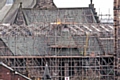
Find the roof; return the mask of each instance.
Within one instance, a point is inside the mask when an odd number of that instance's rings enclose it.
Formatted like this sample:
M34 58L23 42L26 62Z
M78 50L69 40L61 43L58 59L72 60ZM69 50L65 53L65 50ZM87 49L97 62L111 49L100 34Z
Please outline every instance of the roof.
M14 70L13 69L2 62L0 62L0 66L1 65L14 72ZM33 80L23 75L18 72L15 71L15 74L19 75L27 79L28 80Z
M2 56L13 55L11 51L4 41L0 38L0 55Z
M14 1L13 5L9 6L10 7L6 6L2 6L5 4L6 0L2 0L1 7L4 8L0 10L1 13L0 14L1 19L0 22L3 23L7 23L14 24L15 20L16 22L16 17L18 17L19 9L21 6L21 8L36 9L42 9L42 11L41 13L43 14L44 11L43 10L46 10L46 8L48 12L45 11L46 15L45 13L46 16L48 13L48 17L51 12L51 11L49 13L49 10L54 10L53 12L55 12L56 16L60 16L58 14L63 14L64 16L64 13L60 13L58 12L63 12L65 11L65 13L66 13L69 12L70 14L69 16L69 14L65 14L66 15L68 15L67 18L70 18L71 18L72 15L72 18L75 17L74 18L74 19L73 18L72 21L73 23L73 21L82 22L86 21L89 22L98 22L98 20L94 6L92 3L88 6L90 7L88 7L84 8L86 7L75 8L73 9L71 8L68 9L67 7L65 10L62 11L61 10L61 9L56 7L56 5L55 5L53 0L14 0ZM58 17L60 18L54 18L56 17L54 16L53 15L54 19L52 20L52 18L46 18L51 20L49 21L55 21L57 20L55 19L59 19L62 21L66 19L65 17L67 16L64 17L64 18L62 16ZM28 20L30 20L28 16L31 14L31 11L29 15L26 14L24 17L27 21L26 23L29 24L29 22L33 22ZM76 9L80 9L81 8L83 9L79 11L73 10ZM79 13L81 14L81 13L85 16L81 17L79 15ZM75 18L77 15L78 16L80 17L77 17L81 20L79 20L76 18L76 21ZM38 19L42 20L42 16L41 18L39 17ZM27 10L23 11L25 15L26 11ZM22 5L20 6L20 2L22 2ZM69 9L70 9L75 11L70 11ZM31 20L33 17L34 16L31 16ZM38 11L37 11L38 13L40 12ZM87 11L86 8L88 9ZM44 20L45 22L45 17ZM66 10L67 10L68 10L67 12ZM85 9L85 12L84 10ZM83 18L84 17L86 18ZM38 21L39 23L39 20ZM56 9L56 11L55 10Z
M90 42L89 46L95 46L93 47L88 48L88 54L92 52L93 51L97 53L95 54L104 54L104 49L107 54L109 50L108 47L108 46L104 46L104 42L105 43L109 45L109 39L106 43L104 40L98 39L101 38L108 38L113 37L113 27L110 25L97 25L93 24L89 25L85 24L85 25L83 24L79 25L67 25L65 28L64 25L57 25L56 27L53 25L47 27L43 26L22 26L11 25L5 26L6 25L1 25L1 30L0 30L2 42L6 45L2 45L8 48L11 52L11 54L6 54L6 55L18 55L24 56L29 55L29 56L42 55L40 56L49 55L56 55L55 53L54 48L61 49L63 50L60 53L59 50L57 55L77 55L82 55L79 53L82 53L84 49L84 47L82 46L86 45L86 37L85 32L89 32L92 35L88 37ZM112 53L113 51L113 49L110 49L112 50L108 53ZM96 32L99 37L93 35L96 34ZM74 53L70 53L71 49L73 52ZM102 45L103 45L103 47L99 47ZM5 55L4 53L0 55ZM111 47L109 46L111 48L112 48L112 44ZM57 35L57 37L54 36ZM59 31L58 29L59 27ZM83 30L84 32L82 32ZM100 43L101 42L103 43ZM111 45L111 42L110 43Z
M30 56L41 55L39 56L52 55L57 55L61 56L66 55L64 56L70 55L74 55L72 56L78 55L82 55L82 54L84 50L84 45L86 45L86 36L72 36L70 37L64 36L55 37L50 36L46 37L45 35L42 35L38 37L31 37L33 36L26 37L22 36L17 37L13 37L5 38L7 37L2 37L2 39L6 44L11 51L12 51L13 55L27 56L26 55ZM90 36L89 39L87 53L89 54L93 52L96 52L96 54L104 54L104 53L97 39L97 37ZM59 45L56 47L50 47L54 45ZM63 39L63 37L65 38L61 42L61 39L62 39ZM55 39L56 38L56 42L54 41ZM74 47L72 46L77 45ZM60 40L60 38L61 37L61 38Z
M54 0L15 0L12 6L9 7L7 11L1 10L2 11L6 13L4 16L0 16L2 17L1 21L3 22L1 23L7 23L14 24L15 21L18 16L17 14L19 13L19 8L21 7L23 10L24 17L27 22L25 23L30 24L37 21L38 22L56 22L57 19L60 19L62 21L73 22L74 21L76 22L87 23L85 22L89 23L89 22L91 23L98 22L98 20L96 16L97 16L93 5L91 3L89 7L72 8L57 8L53 1ZM35 18L34 13L38 15L38 18L37 16L35 20ZM20 2L24 3L20 6ZM26 8L28 9L25 9ZM37 9L39 10L36 10Z
M18 26L20 25L14 25L4 24L0 24L0 36L16 36L14 35L23 36L37 36L41 34L45 34L44 35L51 32L51 33L55 32L57 28L60 28L60 30L64 30L65 28L64 29L64 24L57 25L45 23L35 23L27 26L25 25ZM68 24L70 23L66 24L67 26L66 30L67 28L70 32L72 34L80 35L86 33L86 32L88 33L95 34L99 34L100 38L111 37L113 37L114 29L113 25L105 24L86 23L72 24ZM56 31L60 33L62 31ZM56 29L55 27L56 25Z
M23 9L24 18L25 18L27 25L34 23L54 23L58 21L62 22L71 23L75 22L76 23L96 23L96 21L93 13L91 9L87 8L60 8L58 9L43 10L39 9Z
M38 37L34 37L34 39L31 35L31 37L26 37L26 38L22 36L21 37L17 37L16 39L16 43L15 41L15 37L11 37L7 38L3 37L5 38L2 38L3 40L12 52L14 56L15 55L23 55L21 56L27 55L31 55L29 56L34 55L45 55L49 53L45 51L48 51L47 48L48 50L47 43L45 43L44 39L45 41L45 37L44 36ZM8 42L9 41L11 42Z

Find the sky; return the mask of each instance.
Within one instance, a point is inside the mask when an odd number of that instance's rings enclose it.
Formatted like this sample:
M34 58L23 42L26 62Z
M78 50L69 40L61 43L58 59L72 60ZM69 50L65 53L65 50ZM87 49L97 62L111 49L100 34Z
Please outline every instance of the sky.
M111 14L113 18L113 0L93 0L94 5L98 14ZM58 7L88 7L90 3L90 0L54 0L54 2L57 6Z

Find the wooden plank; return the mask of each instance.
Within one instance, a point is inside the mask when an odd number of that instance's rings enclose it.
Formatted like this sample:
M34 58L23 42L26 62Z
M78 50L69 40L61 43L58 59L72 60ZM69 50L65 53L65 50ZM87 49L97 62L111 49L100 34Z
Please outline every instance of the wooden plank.
M95 57L91 56L0 56L0 59L8 58L12 58L10 59L15 58L21 58L19 59L28 58L101 58L114 57L113 55L102 55L98 56L93 56Z

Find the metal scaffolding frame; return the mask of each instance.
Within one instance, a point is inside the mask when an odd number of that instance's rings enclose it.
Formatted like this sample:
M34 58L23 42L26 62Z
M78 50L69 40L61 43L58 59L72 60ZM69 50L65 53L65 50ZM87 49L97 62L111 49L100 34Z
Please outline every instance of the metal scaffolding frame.
M115 48L114 54L115 53L114 65L114 69L115 75L114 73L115 77L114 80L119 80L120 78L120 69L119 71L120 67L119 68L120 65L120 47L119 43L120 39L119 40L120 35L119 37L120 33L119 31L120 29L120 24L119 26L120 22L119 15L120 11L120 7L119 9L120 4L120 0L114 0L114 27L115 41L114 40L115 44L114 46Z
M114 67L115 65L113 53L111 50L113 46L107 46L106 48L105 44L109 45L110 41L114 42L114 29L112 25L105 24L89 23L78 23L74 22L76 20L72 20L73 22L71 22L66 21L66 16L64 21L59 20L59 14L55 17L57 17L56 22L48 22L47 24L47 21L43 22L34 22L30 25L26 26L25 24L20 26L16 25L0 25L0 32L1 42L0 40L1 46L0 45L1 52L0 61L4 62L5 63L10 66L17 71L21 72L21 73L26 75L34 80L39 80L43 78L44 73L45 69L45 65L47 64L49 69L50 75L53 80L63 80L67 77L68 77L72 80L114 80L115 78L114 71ZM37 21L37 14L31 14L34 15L34 21ZM83 17L88 16L93 16L93 14L91 15L86 15L84 12L82 15ZM21 15L19 19L23 19ZM44 14L43 15L44 17L48 17ZM88 17L91 18L93 17ZM22 20L17 20L20 21Z

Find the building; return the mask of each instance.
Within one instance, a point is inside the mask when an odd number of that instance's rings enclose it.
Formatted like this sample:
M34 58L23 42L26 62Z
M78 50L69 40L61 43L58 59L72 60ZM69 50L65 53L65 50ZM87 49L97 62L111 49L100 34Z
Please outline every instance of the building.
M14 71L12 68L1 62L0 63L0 80L31 80L31 79L23 75L18 72Z
M114 28L112 24L100 24L99 19L95 10L94 5L91 0L89 7L73 8L57 8L53 2L53 0L32 0L28 1L22 0L22 4L19 0L15 0L11 9L7 14L1 21L2 21L0 27L0 51L1 49L0 56L0 60L4 62L16 70L22 73L22 74L26 74L30 77L34 79L38 79L38 80L47 78L46 74L49 70L49 78L53 80L63 80L67 78L67 79L74 80L78 79L79 80L114 80Z

